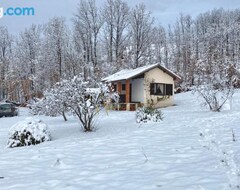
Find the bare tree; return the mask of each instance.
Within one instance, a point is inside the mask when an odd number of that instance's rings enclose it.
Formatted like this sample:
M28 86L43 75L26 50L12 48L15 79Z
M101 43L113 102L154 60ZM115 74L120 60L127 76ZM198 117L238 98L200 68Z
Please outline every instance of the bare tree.
M82 69L81 68L81 54L79 54L75 45L77 38L75 41L75 36L72 36L71 34L71 40L70 40L66 49L64 57L65 57L65 73L67 77L65 78L72 78L80 73L81 73Z
M165 28L160 25L158 27L154 27L153 29L154 35L151 37L154 39L152 39L154 46L155 61L166 66L168 69L170 65L169 64L169 48L167 36Z
M113 62L117 63L117 65L118 69L121 65L119 65L124 57L124 52L126 49L128 37L129 37L127 33L127 28L129 24L129 8L127 4L121 0L107 0L107 1L104 7L103 14L105 23L104 28L104 33L105 33L104 37L106 42L105 42L108 55L108 62L112 63Z
M65 77L65 72L64 74L65 66L65 58L64 56L69 39L68 32L69 34L67 27L65 23L65 19L61 17L55 17L48 22L44 29L44 33L45 35L42 50L44 59L42 62L42 67L45 67L46 74L48 75L50 81L50 86L54 85L56 82L60 81L60 79Z
M84 65L83 67L84 67L85 78L87 77L86 74L87 73L86 68L87 65L92 64L94 73L96 73L99 59L98 56L98 50L99 36L100 30L103 24L103 20L101 15L100 14L100 10L97 8L95 0L81 0L76 14L73 20L74 26L74 34L78 40L76 43L76 47L82 56L82 60Z
M0 99L5 98L6 98L7 94L6 89L6 80L9 76L7 74L9 70L9 66L12 56L12 46L13 40L6 27L4 27L0 26L0 64L0 81L1 79L0 86Z
M39 47L41 47L41 41L40 37L41 33L41 29L39 26L33 25L28 29L25 29L25 31L21 33L16 43L17 43L15 54L16 55L14 61L15 67L14 78L17 80L27 80L31 81L31 85L29 87L30 94L22 94L25 96L31 96L42 90L43 87L39 85L38 77L38 73L41 69L38 64L40 60L40 54L41 52ZM25 85L24 83L21 85Z
M152 42L152 38L151 35L153 34L152 31L154 20L151 16L150 12L147 12L144 4L140 4L135 7L136 8L131 11L130 25L131 45L130 50L132 53L133 59L133 63L132 67L135 68L140 66L144 64L141 60L141 59L145 58L146 55L148 50L151 49Z

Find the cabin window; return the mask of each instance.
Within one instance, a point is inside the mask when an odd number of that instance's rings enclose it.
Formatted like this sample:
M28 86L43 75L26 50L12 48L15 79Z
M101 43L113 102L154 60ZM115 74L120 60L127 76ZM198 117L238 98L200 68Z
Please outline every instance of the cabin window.
M122 84L122 91L125 91L126 89L126 84Z
M158 95L162 96L167 95L171 95L172 97L173 93L173 85L171 84L155 83L151 83L150 86L150 95Z

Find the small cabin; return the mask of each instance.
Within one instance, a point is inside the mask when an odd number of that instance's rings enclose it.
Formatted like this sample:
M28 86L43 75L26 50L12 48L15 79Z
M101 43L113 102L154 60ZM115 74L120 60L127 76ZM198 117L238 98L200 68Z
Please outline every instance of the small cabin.
M120 98L117 110L135 110L139 106L151 106L155 108L165 107L174 105L174 82L181 79L180 77L168 69L164 67L159 64L155 64L153 65L149 65L141 67L134 69L125 69L118 72L103 79L102 80L103 82L107 82L112 84L116 92L118 92Z

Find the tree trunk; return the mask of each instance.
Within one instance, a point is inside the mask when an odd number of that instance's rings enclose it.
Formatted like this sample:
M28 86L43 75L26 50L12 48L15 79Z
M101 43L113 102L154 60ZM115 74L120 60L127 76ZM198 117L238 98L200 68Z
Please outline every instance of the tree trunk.
M63 110L62 115L64 119L64 121L68 121L66 115L64 111Z

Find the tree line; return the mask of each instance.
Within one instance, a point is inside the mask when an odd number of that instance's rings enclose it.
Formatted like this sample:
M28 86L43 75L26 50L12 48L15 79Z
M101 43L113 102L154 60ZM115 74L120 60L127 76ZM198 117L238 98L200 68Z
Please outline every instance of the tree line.
M71 78L82 73L83 79L98 80L121 69L130 68L135 68L145 65L159 63L175 72L181 76L185 85L193 85L199 83L204 79L205 75L209 75L218 71L220 78L222 70L231 65L237 70L239 66L240 50L240 9L232 10L216 9L200 14L195 19L188 15L180 14L175 23L165 28L161 25L157 25L158 21L146 8L145 4L140 4L132 8L123 0L107 0L101 6L97 6L95 0L80 0L75 13L73 13L72 22L71 26L67 25L65 18L61 17L51 18L45 25L33 25L26 29L16 36L11 35L6 27L0 27L0 98L5 97L12 93L17 93L18 100L22 100L28 96L35 95L44 91L44 89L51 87L62 79L67 79ZM29 81L28 92L24 91L24 87L25 81ZM9 86L10 83L14 88L14 92Z

